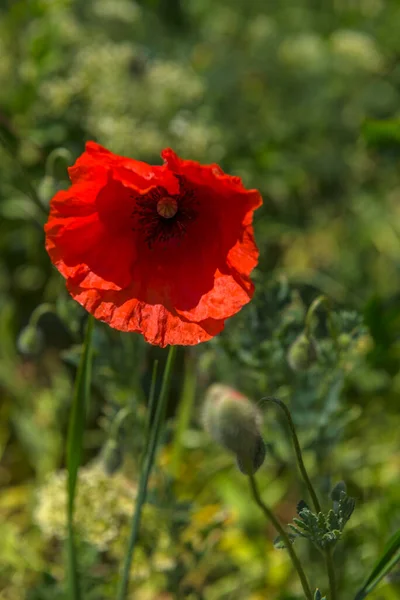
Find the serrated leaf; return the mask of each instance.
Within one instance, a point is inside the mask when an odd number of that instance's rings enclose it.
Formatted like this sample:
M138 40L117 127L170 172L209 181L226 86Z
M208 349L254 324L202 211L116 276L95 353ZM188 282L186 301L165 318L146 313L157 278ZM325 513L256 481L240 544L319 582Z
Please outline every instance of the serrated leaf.
M297 526L305 531L308 531L309 529L308 524L304 521L300 519L294 518L293 521Z
M357 593L354 600L362 600L371 592L372 592L382 579L396 564L400 559L400 528L389 540L385 548L382 556L378 561L362 587Z
M328 546L333 545L339 540L341 536L341 532L338 530L334 531L330 531L325 534L322 538L321 542L321 546L324 548Z
M326 529L327 520L325 516L321 511L317 516L317 521L316 519L318 529L322 532L323 531Z
M340 526L338 517L335 511L331 509L328 514L327 517L327 524L330 530L340 530Z
M340 528L342 530L347 522L348 522L354 510L355 506L355 499L350 497L345 494L345 492L341 492L341 497L340 499L337 513L339 518Z
M293 531L296 536L304 537L307 538L309 537L307 533L305 533L297 528L292 524L288 524L289 528Z

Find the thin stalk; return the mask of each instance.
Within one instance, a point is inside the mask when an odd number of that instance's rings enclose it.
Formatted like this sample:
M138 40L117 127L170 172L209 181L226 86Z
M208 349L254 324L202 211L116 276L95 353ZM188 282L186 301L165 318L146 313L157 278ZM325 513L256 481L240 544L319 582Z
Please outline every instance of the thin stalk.
M289 410L284 402L274 397L262 398L262 401L272 402L279 406L284 413L288 423L290 430L293 444L299 469L312 499L316 512L321 512L321 507L316 493L306 470L302 456L302 452L292 418Z
M331 548L327 548L324 553L325 561L327 569L329 582L330 592L330 600L337 600L337 592L336 579L335 570L334 566L333 553Z
M147 490L149 477L153 466L156 452L162 428L162 424L165 417L167 399L170 386L173 366L176 354L176 346L170 346L166 366L164 372L161 389L156 408L154 419L150 433L150 438L146 449L140 477L139 486L135 509L133 513L130 536L128 542L128 547L124 562L122 575L117 596L117 600L125 600L128 589L131 566L139 532L142 510L146 500Z
M153 364L152 375L149 395L148 406L148 410L146 430L146 448L149 442L151 431L152 419L155 413L154 409L155 407L156 394L155 396L157 377L159 364L159 360L155 360Z
M305 596L309 600L313 600L311 589L301 563L285 530L268 506L262 501L255 478L253 474L249 474L248 477L253 498L258 506L260 507L267 519L267 520L271 522L283 540L292 562L298 574Z
M272 402L279 406L284 413L290 429L294 448L299 469L311 497L316 512L321 513L321 506L317 495L306 470L302 456L302 452L293 421L289 410L285 403L278 399L273 397L262 398L266 401ZM336 600L336 580L334 566L333 555L331 549L327 548L323 553L328 574L330 590L330 600Z
M35 308L32 313L30 317L29 324L34 327L37 327L39 321L42 316L47 313L54 313L54 307L52 304L48 303L43 303Z

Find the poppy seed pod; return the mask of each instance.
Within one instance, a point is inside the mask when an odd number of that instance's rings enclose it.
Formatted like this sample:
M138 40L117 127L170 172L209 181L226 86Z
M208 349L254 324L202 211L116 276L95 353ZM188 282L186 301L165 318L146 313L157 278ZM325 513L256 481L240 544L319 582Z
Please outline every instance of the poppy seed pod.
M261 413L249 399L227 385L215 384L208 389L203 410L203 424L205 429L214 440L236 455L238 467L244 474L255 473L265 460L265 445L260 432L262 421Z
M295 371L301 371L306 370L317 361L317 347L315 339L311 336L308 337L304 332L297 337L288 350L287 358L289 366Z

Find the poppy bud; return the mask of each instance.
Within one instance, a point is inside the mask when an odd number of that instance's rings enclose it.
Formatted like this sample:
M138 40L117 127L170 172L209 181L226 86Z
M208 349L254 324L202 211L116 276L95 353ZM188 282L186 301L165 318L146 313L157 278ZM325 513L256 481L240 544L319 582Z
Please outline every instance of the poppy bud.
M315 339L310 336L308 338L304 332L297 337L288 350L287 358L289 366L295 371L301 371L306 370L317 361L317 347Z
M239 468L244 474L255 473L265 460L265 445L260 433L260 429L262 420L260 412L250 400L230 387L219 384L214 384L209 389L207 393L203 411L203 424L205 429L215 441L235 454Z
M254 473L261 467L264 462L266 455L266 446L264 441L261 436L258 436L255 446L253 455L247 463L244 462L240 454L237 454L237 464L240 471L244 474L250 474Z
M32 325L27 325L20 333L18 337L17 344L18 349L21 354L27 356L31 357L39 355L43 348L44 342L43 335L41 331L36 326Z
M114 473L118 471L122 464L123 460L123 453L121 449L115 440L109 439L103 449L102 454L102 460L105 472L109 475L113 475Z

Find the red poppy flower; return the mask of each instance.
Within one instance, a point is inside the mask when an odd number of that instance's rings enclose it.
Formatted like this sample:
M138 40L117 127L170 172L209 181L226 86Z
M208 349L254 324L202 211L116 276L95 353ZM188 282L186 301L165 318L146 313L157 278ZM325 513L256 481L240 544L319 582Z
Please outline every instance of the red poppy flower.
M170 148L163 151L164 166L155 166L116 155L93 142L88 142L84 152L69 170L72 185L68 190L58 192L51 201L49 220L46 225L46 247L52 261L66 279L69 293L92 314L118 330L141 332L147 341L162 346L173 344L191 345L210 339L223 329L225 319L237 313L252 297L254 288L249 276L259 259L253 235L252 222L253 212L262 202L258 190L246 190L238 177L227 176L217 165L203 166L196 162L180 159Z

